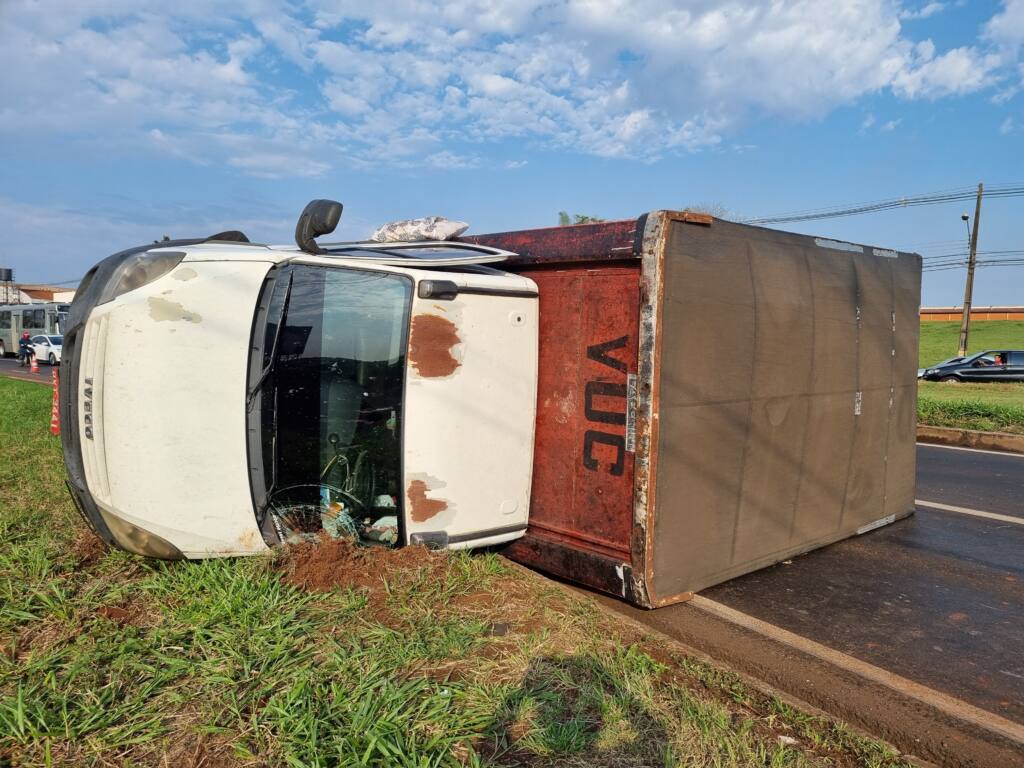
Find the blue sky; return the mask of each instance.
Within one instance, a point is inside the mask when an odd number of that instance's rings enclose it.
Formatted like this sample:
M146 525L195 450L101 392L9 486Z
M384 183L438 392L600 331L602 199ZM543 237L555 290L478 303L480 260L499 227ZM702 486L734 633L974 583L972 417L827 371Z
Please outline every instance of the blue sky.
M983 2L868 0L681 1L651 0L379 0L373 3L338 0L177 0L95 0L63 3L2 0L0 9L0 266L13 266L22 282L72 279L109 252L167 235L184 238L239 227L259 242L290 242L296 215L310 198L330 197L346 203L340 237L362 238L384 221L435 214L468 221L476 232L552 225L560 210L612 218L631 218L646 210L708 204L749 217L970 186L1024 181L1024 0ZM936 255L965 250L966 232L959 215L972 206L958 203L786 226L805 232ZM1024 197L984 201L979 250L1024 250ZM974 304L1024 304L1024 267L979 269ZM926 273L922 303L941 306L962 300L963 271Z

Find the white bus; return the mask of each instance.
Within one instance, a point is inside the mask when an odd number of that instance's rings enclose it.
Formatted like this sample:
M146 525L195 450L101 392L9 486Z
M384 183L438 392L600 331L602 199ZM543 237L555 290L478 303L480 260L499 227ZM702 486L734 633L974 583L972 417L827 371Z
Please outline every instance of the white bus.
M0 357L17 353L19 339L26 330L31 336L44 335L59 335L64 332L71 304L64 303L48 302L46 303L33 303L0 305Z

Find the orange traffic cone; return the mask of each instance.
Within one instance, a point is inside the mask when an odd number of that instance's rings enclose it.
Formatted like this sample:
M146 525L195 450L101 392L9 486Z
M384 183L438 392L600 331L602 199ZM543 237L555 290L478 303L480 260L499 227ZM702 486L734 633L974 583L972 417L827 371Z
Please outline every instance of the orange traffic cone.
M59 377L58 370L55 366L52 371L53 385L53 396L51 414L50 432L55 435L60 435L59 396Z
M35 355L31 355L31 363L30 372L34 374L39 373L40 370L38 364L37 360Z

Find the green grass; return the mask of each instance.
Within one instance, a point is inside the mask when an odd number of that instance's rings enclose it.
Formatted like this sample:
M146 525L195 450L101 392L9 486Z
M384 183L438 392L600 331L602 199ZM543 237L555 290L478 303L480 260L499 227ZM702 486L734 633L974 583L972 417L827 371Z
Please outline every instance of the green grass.
M1024 321L991 321L973 321L970 327L968 351L971 354L991 349L1024 349ZM960 322L921 322L920 326L919 367L927 367L956 355L959 342Z
M918 422L926 425L1024 434L1024 384L939 383L920 381L918 392ZM971 324L968 352L974 353L990 349L1024 349L1024 321L976 321ZM956 322L921 322L919 366L926 367L957 354L960 324Z
M593 605L490 554L439 555L440 568L397 568L372 592L343 586L329 593L305 593L284 581L280 557L158 564L118 552L90 552L90 538L66 496L58 441L47 433L50 391L35 384L0 379L0 729L0 765L233 765L302 766L625 765L794 766L905 766L888 748L827 719L797 711L746 685L733 674L665 649L664 642L623 626Z
M918 398L918 422L925 425L965 429L1024 434L1024 384L985 384L920 382Z

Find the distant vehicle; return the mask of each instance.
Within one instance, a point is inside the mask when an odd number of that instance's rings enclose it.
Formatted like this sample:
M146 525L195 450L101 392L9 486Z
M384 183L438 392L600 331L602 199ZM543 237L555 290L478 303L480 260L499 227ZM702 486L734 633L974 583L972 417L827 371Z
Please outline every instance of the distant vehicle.
M923 378L930 381L959 382L1024 382L1024 350L988 350L962 359L937 365L925 370Z
M71 304L53 302L37 303L0 305L0 358L17 352L19 339L24 331L33 336L40 335L63 334Z
M63 336L59 335L35 335L31 340L37 360L46 361L52 366L56 365L60 362L63 342Z
M965 358L958 356L954 356L928 367L920 368L918 370L917 376L919 379L924 378L926 371L958 362Z

